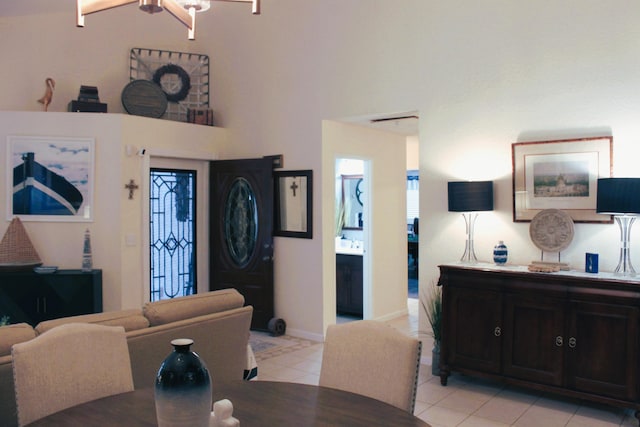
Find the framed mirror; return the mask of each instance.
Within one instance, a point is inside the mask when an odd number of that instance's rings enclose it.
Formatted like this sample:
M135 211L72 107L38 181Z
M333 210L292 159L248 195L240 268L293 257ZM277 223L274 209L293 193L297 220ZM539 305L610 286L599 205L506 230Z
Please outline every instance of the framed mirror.
M363 226L363 206L364 196L363 192L364 188L363 181L363 175L342 175L342 200L344 207L344 222L343 229L350 229L361 230Z
M305 238L312 239L312 170L298 170L296 171L276 171L273 173L274 179L274 195L275 199L274 206L274 235L279 236Z

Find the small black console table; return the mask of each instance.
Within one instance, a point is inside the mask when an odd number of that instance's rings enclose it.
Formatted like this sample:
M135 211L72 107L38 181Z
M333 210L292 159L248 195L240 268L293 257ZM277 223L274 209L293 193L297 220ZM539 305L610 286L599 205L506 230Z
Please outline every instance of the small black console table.
M39 274L32 271L0 271L0 317L9 316L10 323L18 323L25 322L35 326L42 321L56 318L102 312L102 271L98 269L86 273L79 270L58 270L52 273Z
M512 384L621 407L633 408L640 419L640 279L615 276L609 273L592 274L579 272L531 273L525 267L511 266L499 267L487 264L472 265L441 265L439 284L443 289L442 312L442 334L440 367L441 385L447 385L447 378L452 371L496 379Z

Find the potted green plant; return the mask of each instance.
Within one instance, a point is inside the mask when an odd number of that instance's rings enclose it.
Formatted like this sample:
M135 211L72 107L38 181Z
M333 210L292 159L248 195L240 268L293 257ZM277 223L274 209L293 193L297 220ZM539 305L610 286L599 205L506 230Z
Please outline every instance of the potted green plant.
M431 336L433 337L434 345L432 352L432 374L436 376L440 374L439 369L440 350L442 315L442 293L440 287L432 284L424 294L424 297L420 300L423 309L431 326Z

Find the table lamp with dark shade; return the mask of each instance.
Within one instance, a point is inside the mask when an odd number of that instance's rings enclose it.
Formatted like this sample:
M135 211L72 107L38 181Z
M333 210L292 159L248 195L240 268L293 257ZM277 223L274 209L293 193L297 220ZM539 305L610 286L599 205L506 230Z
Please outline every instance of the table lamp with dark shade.
M640 213L640 178L598 178L596 213L613 215L620 229L621 244L619 262L614 273L626 276L635 276L636 273L631 263L630 254L630 233L632 225Z
M477 258L474 251L473 233L478 211L489 211L493 210L493 181L457 181L455 182L448 182L448 212L461 212L465 220L467 237L465 251L461 259L462 263L477 263Z

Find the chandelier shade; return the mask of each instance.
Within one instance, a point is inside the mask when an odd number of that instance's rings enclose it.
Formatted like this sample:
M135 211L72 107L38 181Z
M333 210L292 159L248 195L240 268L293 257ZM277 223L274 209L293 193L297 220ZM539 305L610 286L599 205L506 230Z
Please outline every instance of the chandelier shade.
M151 14L161 12L166 9L172 15L188 28L188 37L191 41L195 39L195 13L209 10L211 1L237 2L252 3L252 13L257 15L260 14L260 0L76 0L76 26L81 27L85 27L84 19L86 15L117 7L134 3L139 3L139 9Z
M197 13L207 11L210 7L210 0L176 0L177 3L181 5L184 9L188 10L192 8L196 10Z

